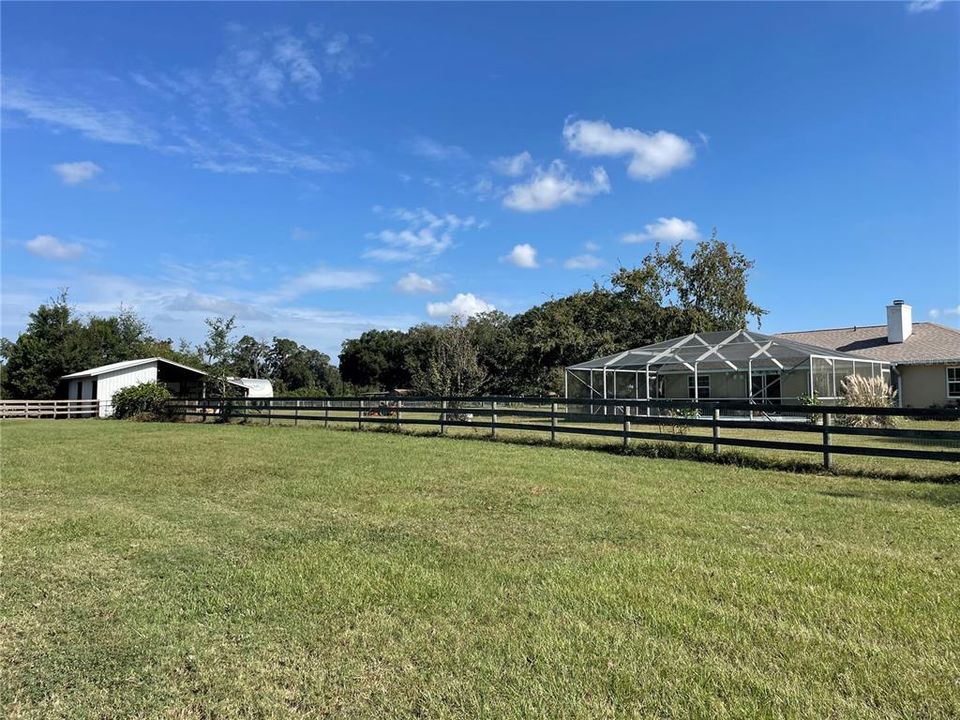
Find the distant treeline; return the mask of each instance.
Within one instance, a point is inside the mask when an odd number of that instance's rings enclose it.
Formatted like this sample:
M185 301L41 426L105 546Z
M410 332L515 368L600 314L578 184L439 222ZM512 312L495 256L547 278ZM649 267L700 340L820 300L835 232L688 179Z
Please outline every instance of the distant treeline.
M277 395L319 395L340 393L344 390L336 367L332 366L328 355L284 338L274 338L270 344L245 335L237 341L228 339L221 351L209 352L209 342L194 348L183 339L178 342L154 337L145 321L131 310L121 309L115 316L82 318L70 305L66 293L62 292L31 313L27 327L15 341L0 340L0 354L5 359L0 371L0 391L5 398L44 399L57 397L61 376L88 368L143 357L163 357L195 368L208 370L215 375L266 378L272 380Z
M342 379L353 386L387 389L410 388L419 392L445 393L536 394L563 391L563 367L603 355L689 333L744 328L751 317L759 322L765 311L747 297L748 274L754 263L715 236L698 244L687 260L678 245L663 251L659 245L635 268L622 267L611 276L609 286L596 285L591 289L551 300L512 317L500 312L491 312L443 327L423 323L404 332L372 330L343 344L339 366Z
M65 293L40 306L16 341L2 340L0 352L5 360L0 377L4 397L38 399L56 397L60 376L83 369L134 358L160 356L208 371L223 384L227 375L271 379L277 395L351 394L359 391L405 389L431 394L539 394L563 391L563 367L591 358L693 332L744 328L751 317L759 322L765 311L747 297L747 280L753 262L714 235L709 241L700 242L687 259L677 245L663 251L659 245L635 268L620 267L604 285L547 301L513 317L496 310L461 321L458 317L445 326L421 324L404 331L373 329L343 343L338 370L326 354L281 337L265 342L248 335L233 340L234 319L210 318L208 340L200 346L153 337L146 323L131 311L122 309L116 316L80 318L70 307Z

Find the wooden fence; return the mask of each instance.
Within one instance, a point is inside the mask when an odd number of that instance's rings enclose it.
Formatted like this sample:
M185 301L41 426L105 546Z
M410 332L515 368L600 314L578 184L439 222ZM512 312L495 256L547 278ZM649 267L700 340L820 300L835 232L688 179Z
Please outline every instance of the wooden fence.
M338 397L306 399L274 399L174 400L168 404L171 412L182 417L256 419L270 423L276 421L347 424L358 428L392 426L398 429L416 426L435 427L442 435L450 428L472 428L496 437L499 430L532 431L548 434L552 442L562 434L619 439L625 447L633 440L707 444L718 454L722 446L817 453L829 470L834 454L960 462L960 409L917 409L759 404L744 402L695 402L656 400L591 399L507 397L424 397L378 398ZM858 426L856 419L882 417L920 418L958 422L956 429L937 429ZM889 444L902 442L939 449L846 444L857 438L873 438ZM769 438L773 432L796 434L797 442ZM689 432L699 427L701 435Z
M0 418L21 418L44 419L77 418L87 418L97 416L100 402L96 399L76 400L13 400L5 399L0 401Z

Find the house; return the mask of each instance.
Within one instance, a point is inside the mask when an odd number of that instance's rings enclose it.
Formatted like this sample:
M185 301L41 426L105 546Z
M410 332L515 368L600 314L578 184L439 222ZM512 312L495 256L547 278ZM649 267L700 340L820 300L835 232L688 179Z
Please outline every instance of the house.
M805 342L743 330L696 333L624 351L567 367L565 375L565 394L567 398L636 399L664 399L738 401L748 400L760 403L797 403L802 397L815 395L826 400L837 399L842 389L842 379L849 375L890 378L890 362L847 351L831 350Z
M112 399L115 392L126 387L147 382L157 382L165 386L174 395L180 397L203 397L206 393L207 373L203 371L161 357L152 357L114 363L69 374L62 377L67 399L99 399L99 417L112 415ZM247 395L247 388L239 383L233 383L243 395Z
M860 356L890 363L893 369L892 381L901 406L917 408L960 404L960 331L930 322L912 322L912 307L901 300L896 300L887 307L887 322L883 325L876 325L782 333L776 336L784 339L805 343L834 351L854 353Z

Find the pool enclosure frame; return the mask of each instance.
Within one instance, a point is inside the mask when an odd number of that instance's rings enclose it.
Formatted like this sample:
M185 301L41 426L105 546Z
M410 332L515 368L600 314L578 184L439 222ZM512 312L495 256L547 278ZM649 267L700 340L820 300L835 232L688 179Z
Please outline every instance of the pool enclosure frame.
M840 400L843 376L884 377L890 383L891 363L745 330L695 333L566 367L564 394L568 399L671 399L693 401L701 400L770 403L799 401L802 396L814 397L828 403ZM712 390L713 378L717 378L718 394Z

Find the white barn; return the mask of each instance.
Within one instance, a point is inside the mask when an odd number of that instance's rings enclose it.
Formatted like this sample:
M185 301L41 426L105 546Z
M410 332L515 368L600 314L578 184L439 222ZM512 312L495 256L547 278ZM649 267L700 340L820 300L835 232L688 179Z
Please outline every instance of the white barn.
M99 399L98 412L100 417L112 416L112 397L119 389L146 382L157 382L165 386L174 395L180 397L202 397L205 393L206 380L208 376L206 372L161 357L153 357L114 363L65 375L61 379L66 385L66 399ZM245 396L248 388L235 382Z

